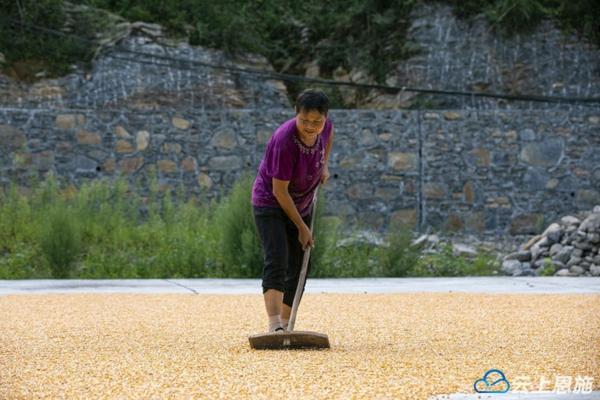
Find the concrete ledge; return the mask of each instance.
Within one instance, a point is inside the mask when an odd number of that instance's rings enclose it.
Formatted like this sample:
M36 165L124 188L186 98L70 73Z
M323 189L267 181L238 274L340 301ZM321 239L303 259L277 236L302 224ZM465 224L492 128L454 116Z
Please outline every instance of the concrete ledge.
M358 278L318 279L308 278L306 289L306 293L386 293L447 292L526 294L600 294L600 278L588 277L458 277L454 278ZM261 280L257 279L126 279L122 280L0 280L0 295L17 294L65 293L137 293L240 294L262 294Z

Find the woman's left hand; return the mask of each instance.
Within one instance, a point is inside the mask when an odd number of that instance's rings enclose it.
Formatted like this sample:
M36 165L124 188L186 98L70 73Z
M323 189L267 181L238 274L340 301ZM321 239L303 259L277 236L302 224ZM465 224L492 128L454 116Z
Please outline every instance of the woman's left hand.
M325 184L326 183L330 176L329 172L328 167L329 166L325 165L321 176L321 184Z

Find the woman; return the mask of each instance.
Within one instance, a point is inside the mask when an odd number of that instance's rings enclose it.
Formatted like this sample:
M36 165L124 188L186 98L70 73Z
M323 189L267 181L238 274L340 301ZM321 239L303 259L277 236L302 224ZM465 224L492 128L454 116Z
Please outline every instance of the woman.
M269 321L269 332L286 330L298 282L303 256L303 251L315 243L310 227L313 195L319 184L323 184L329 179L328 161L334 137L333 124L328 118L329 100L323 92L309 89L301 93L296 100L295 108L296 116L280 125L270 139L253 185L252 200L255 221L263 249L264 261L262 283L264 299Z

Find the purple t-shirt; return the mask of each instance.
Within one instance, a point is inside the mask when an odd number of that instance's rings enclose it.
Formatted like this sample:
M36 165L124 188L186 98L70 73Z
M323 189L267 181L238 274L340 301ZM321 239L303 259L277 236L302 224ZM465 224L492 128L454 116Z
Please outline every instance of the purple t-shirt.
M272 178L286 181L290 181L288 190L301 216L306 216L309 212L314 193L319 183L324 166L326 148L333 126L331 120L327 119L322 132L318 136L314 145L310 147L305 145L301 142L296 129L296 119L294 118L282 124L274 133L268 142L265 154L258 169L258 173L252 189L252 205L262 207L281 207L273 194Z

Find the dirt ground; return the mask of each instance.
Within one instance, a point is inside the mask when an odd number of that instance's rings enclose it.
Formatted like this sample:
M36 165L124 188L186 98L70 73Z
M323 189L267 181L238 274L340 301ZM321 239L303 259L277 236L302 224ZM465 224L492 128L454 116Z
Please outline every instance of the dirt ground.
M546 390L552 390L557 376L592 376L594 390L600 390L600 295L523 295L448 293L416 293L412 294L306 294L300 307L295 329L328 333L332 348L328 350L257 351L249 348L248 335L266 331L267 321L262 295L207 295L85 294L13 295L0 297L0 399L75 398L198 399L204 398L299 399L427 399L430 395L456 392L473 393L473 383L493 368L502 370L509 381L529 377L536 391L541 378L549 382Z

